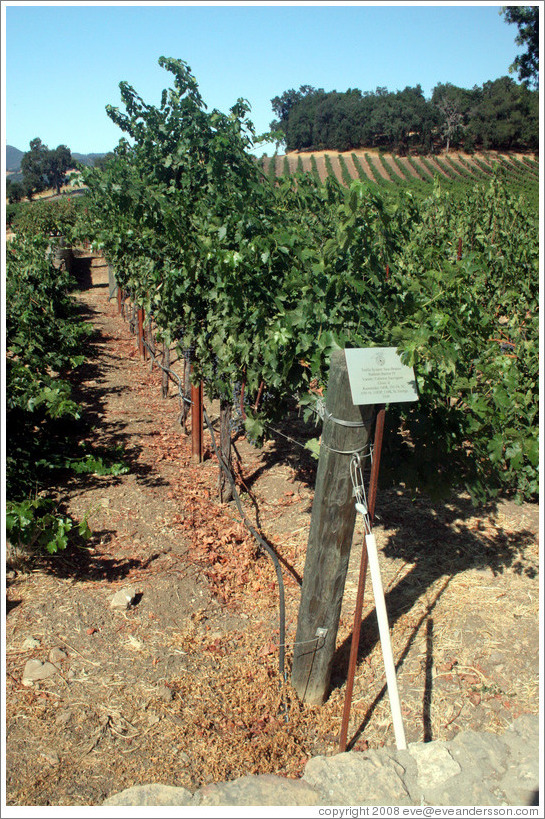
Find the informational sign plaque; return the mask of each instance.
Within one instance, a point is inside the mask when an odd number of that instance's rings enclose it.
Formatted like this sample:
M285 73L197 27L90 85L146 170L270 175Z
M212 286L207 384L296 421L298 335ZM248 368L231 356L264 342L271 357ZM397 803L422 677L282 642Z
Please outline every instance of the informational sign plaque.
M373 347L375 348L346 349L345 353L352 396L354 405L385 404L418 400L417 386L413 368L403 365L395 347Z

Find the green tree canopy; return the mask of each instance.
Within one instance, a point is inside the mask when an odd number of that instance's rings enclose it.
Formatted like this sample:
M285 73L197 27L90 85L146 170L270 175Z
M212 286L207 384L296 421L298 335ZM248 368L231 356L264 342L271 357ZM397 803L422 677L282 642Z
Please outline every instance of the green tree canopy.
M517 45L525 46L526 51L516 57L509 70L512 72L517 71L520 80L526 82L532 87L537 88L539 83L539 6L513 6L503 7L500 12L504 16L506 23L518 25L519 33L515 39Z
M283 133L286 151L320 150L349 151L360 147L379 148L404 154L413 149L429 152L437 148L472 147L478 144L487 149L533 149L537 147L539 130L537 116L538 92L505 76L470 89L459 88L449 83L439 83L434 89L430 100L425 99L420 85L393 92L379 86L375 92L363 92L352 88L345 92L329 91L302 85L298 91L291 89L270 101L278 118L270 126Z
M66 171L72 166L73 162L70 150L64 145L60 145L55 149L50 149L42 143L41 139L37 137L30 142L30 150L23 155L21 162L21 169L23 176L23 185L27 196L31 198L33 194L49 188L55 188L56 192L60 194L60 188L64 181Z

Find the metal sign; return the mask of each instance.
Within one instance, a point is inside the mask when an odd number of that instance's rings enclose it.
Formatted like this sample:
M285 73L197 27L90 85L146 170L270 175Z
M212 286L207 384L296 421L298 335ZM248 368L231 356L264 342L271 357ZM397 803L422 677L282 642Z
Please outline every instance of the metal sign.
M418 400L417 386L413 368L403 365L395 347L374 347L372 348L346 349L345 354L353 403L357 405L384 404L413 401Z

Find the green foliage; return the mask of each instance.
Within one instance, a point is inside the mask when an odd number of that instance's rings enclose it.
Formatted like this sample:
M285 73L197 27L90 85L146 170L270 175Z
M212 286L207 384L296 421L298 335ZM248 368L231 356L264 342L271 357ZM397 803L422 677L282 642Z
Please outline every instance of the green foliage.
M22 200L24 196L24 187L22 182L14 181L7 177L6 182L6 194L9 204L12 205Z
M78 198L67 196L55 201L38 201L22 204L12 219L11 226L13 230L19 234L35 236L64 236L71 240L84 203Z
M52 500L44 498L37 498L32 500L27 499L19 502L8 501L6 505L6 536L12 545L28 550L34 548L53 554L63 550L67 547L70 537L76 534L83 540L88 539L91 534L86 516L78 523L68 516L59 515Z
M209 396L232 401L235 383L244 381L251 406L263 380L269 393L256 412L248 412L247 433L255 440L265 434L267 422L282 414L295 396L305 404L311 384L325 386L332 349L379 345L395 345L416 371L421 399L416 406L397 405L389 410L391 457L385 456L385 473L429 491L465 484L477 499L505 490L530 498L536 491L538 333L537 328L538 235L536 219L523 199L510 195L497 171L487 186L457 194L459 180L436 182L425 198L401 186L354 181L345 189L331 176L321 186L311 174L279 177L273 186L247 151L254 141L246 104L240 100L227 115L206 111L195 80L185 62L161 58L160 63L174 75L174 89L164 91L159 108L145 103L127 83L120 84L126 114L109 106L109 115L133 141L122 140L105 168L85 170L91 234L114 268L118 283L153 315L162 333L195 350L194 379L204 379ZM294 103L292 98L278 101L280 113ZM457 239L462 238L463 258L457 261Z
M537 88L539 81L539 6L513 6L503 7L500 12L504 16L507 23L517 25L519 32L515 40L516 44L526 48L525 52L517 56L509 70L518 72L519 79Z
M345 92L330 91L303 85L297 93L293 88L270 101L277 118L272 125L284 134L286 150L328 150L342 152L362 147L380 149L405 155L412 149L427 153L434 149L454 147L472 149L477 145L498 150L515 149L537 149L539 134L538 93L516 83L507 76L469 89L439 83L433 90L431 100L425 99L420 85L393 92L381 87L372 92L349 89Z
M43 548L50 552L65 548L70 532L75 525L71 519L59 513L52 502L44 495L53 469L66 445L71 426L80 418L80 406L73 400L71 387L65 377L85 360L81 354L82 343L89 331L78 317L69 295L73 285L68 273L54 268L46 255L48 237L22 230L6 247L6 438L8 444L6 458L7 536L14 545Z
M30 150L24 154L21 160L21 170L23 177L23 186L27 195L30 199L33 195L49 188L54 188L60 194L60 188L64 181L66 173L73 163L70 151L66 146L60 145L55 149L50 150L38 137L30 141Z

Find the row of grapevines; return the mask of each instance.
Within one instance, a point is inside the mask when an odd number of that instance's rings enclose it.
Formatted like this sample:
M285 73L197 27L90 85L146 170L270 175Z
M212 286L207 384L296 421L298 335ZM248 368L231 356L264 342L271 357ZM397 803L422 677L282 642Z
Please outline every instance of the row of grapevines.
M89 535L86 518L77 524L59 506L58 499L53 500L57 484L72 473L119 474L128 470L114 453L84 443L86 425L79 405L74 399L69 379L72 372L84 362L83 343L90 333L90 327L79 316L72 294L76 284L64 265L55 267L53 252L61 234L72 244L84 225L84 206L62 201L29 204L16 224L17 234L6 246L6 420L7 442L6 467L6 525L8 540L15 551L26 555L30 547L55 552L66 547L69 537L76 533L81 537Z
M20 227L18 234L7 246L6 305L6 426L8 446L6 457L6 525L8 538L15 548L35 545L53 552L65 547L73 522L69 517L59 514L47 491L52 471L58 464L68 422L79 418L80 408L73 399L70 385L64 376L84 361L80 348L87 329L77 318L69 295L72 285L69 274L54 267L48 252L48 237L33 230L34 222L26 215L33 228L26 231ZM86 522L80 525L80 534L86 533ZM36 220L40 224L43 214L41 208Z
M248 152L255 138L246 103L240 99L227 116L215 110L208 113L189 67L181 61L160 58L160 63L174 75L174 89L164 90L159 108L145 103L127 83L120 84L126 114L111 106L108 113L132 141L122 140L106 169L86 171L91 233L115 268L118 283L153 315L164 336L195 352L195 377L204 379L209 396L232 401L234 384L243 380L252 396L265 381L270 399L248 418L247 427L253 437L296 396L303 403L311 381L325 385L332 348L395 344L416 371L421 398L417 406L392 408L392 439L401 436L390 460L400 462L396 478L433 488L447 482L464 483L479 498L507 488L531 497L537 487L537 224L522 202L510 196L495 173L488 188L477 188L462 199L436 185L426 200L398 186L394 198L373 183L353 182L347 190L331 178L320 186L312 175L293 174L271 182ZM464 257L457 260L457 239L463 239ZM515 276L524 279L524 287L514 287Z

